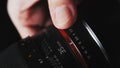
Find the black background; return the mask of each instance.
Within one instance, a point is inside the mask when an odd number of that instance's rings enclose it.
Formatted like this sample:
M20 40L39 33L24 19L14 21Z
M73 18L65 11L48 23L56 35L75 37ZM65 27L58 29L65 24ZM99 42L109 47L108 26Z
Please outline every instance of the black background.
M13 43L17 42L20 38L18 33L17 32L15 28L11 22L11 20L10 20L8 15L7 12L6 7L8 6L6 4L7 0L0 0L0 51L1 51Z
M118 0L88 0L90 1L84 0L86 2L82 3L85 5L82 5L80 10L81 14L82 15L83 15L88 23L92 28L95 32L98 37L101 41L106 49L108 53L109 54L112 61L115 66L120 65L120 58L119 60L120 54L120 50L119 45L120 45L119 41L120 43L119 37L120 39L120 32L119 34L120 30L119 31L120 27L120 1ZM16 41L20 40L20 37L15 28L11 22L11 20L10 20L6 10L6 0L0 0L0 51L4 50L7 47L13 43L18 42Z

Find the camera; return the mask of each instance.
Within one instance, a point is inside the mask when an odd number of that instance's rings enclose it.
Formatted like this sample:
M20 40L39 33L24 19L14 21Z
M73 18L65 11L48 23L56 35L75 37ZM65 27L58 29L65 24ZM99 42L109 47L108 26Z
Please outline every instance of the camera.
M29 37L25 39L24 39L17 43L17 44L19 47L19 49L28 66L28 67L33 68L111 68L111 64L109 58L109 57L104 46L100 41L86 21L82 20L77 20L74 25L67 29L63 30L55 28L54 26L50 26L44 30L44 32L37 35L33 37Z

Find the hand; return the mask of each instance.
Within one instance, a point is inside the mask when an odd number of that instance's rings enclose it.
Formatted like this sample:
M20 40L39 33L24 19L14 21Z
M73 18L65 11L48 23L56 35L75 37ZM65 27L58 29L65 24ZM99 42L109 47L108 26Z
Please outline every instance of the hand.
M38 33L38 32L42 32L43 28L49 26L52 22L55 26L56 27L60 29L66 29L71 26L74 22L76 18L76 7L79 1L75 0L8 0L7 7L8 13L12 21L19 33L22 38L24 38L28 36L32 36Z

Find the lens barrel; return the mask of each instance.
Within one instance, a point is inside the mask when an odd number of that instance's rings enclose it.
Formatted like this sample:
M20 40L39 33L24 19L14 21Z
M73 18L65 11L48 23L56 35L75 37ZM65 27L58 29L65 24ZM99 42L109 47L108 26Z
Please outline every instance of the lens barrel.
M68 29L64 30L61 30L57 29L53 26L51 26L45 29L45 32L44 32L33 37L29 37L21 41L19 45L20 49L21 50L23 55L26 60L28 65L30 68L34 67L39 68L39 67L44 68L110 68L110 63L109 58L104 47L93 31L88 24L84 21L76 21L74 25Z

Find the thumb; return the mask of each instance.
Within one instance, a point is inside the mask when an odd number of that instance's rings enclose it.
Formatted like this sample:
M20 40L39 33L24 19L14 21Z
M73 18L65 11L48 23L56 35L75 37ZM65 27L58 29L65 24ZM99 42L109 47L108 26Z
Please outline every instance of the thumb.
M74 0L48 0L49 7L51 16L53 23L57 28L62 29L66 29L70 27L74 22L76 17L76 12L75 5L73 1Z

